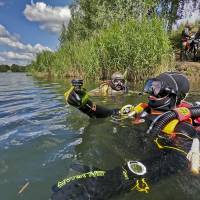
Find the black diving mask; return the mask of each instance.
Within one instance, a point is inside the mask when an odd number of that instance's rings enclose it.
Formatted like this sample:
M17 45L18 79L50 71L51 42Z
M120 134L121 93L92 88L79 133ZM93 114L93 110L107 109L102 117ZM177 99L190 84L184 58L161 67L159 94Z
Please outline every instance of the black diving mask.
M163 97L169 94L176 94L176 93L173 89L166 87L165 86L163 82L157 79L148 79L145 84L144 88L144 92L156 97Z
M123 89L125 85L125 80L120 78L117 78L112 80L113 88L118 91L120 90L124 90Z
M123 79L117 79L119 78L113 80L114 85L115 84L119 84L124 85L125 84L125 80Z

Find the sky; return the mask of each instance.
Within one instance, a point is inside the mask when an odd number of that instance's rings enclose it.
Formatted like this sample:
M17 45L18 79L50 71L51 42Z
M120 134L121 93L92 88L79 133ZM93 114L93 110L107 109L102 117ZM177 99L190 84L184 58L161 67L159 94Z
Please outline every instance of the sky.
M58 40L60 31L62 24L67 25L71 17L70 11L69 7L72 1L72 0L5 0L0 0L0 64L7 64L9 65L14 64L25 65L31 63L31 61L35 59L36 54L44 50L55 51L58 47L59 42ZM200 19L200 0L196 10L191 12L191 6L189 2L185 8L183 19L178 22L179 23L187 21L194 21L194 19Z
M44 50L56 51L58 45L58 40L60 29L63 24L67 25L69 21L71 16L69 6L72 0L45 0L41 1L31 0L0 0L0 64L7 64L9 65L14 64L25 65L31 62L35 58L36 54Z

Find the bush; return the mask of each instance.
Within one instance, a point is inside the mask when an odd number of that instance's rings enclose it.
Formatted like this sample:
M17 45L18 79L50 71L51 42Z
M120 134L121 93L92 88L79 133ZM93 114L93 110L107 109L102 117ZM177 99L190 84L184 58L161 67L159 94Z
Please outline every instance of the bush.
M162 20L155 18L147 19L149 18L145 18L138 20L130 19L123 23L115 22L109 28L99 31L99 33L90 37L89 39L73 41L69 41L64 45L62 45L58 51L54 53L44 53L39 54L35 63L34 64L36 70L40 70L47 71L47 69L61 75L71 75L78 74L90 78L90 77L97 78L107 75L117 70L123 71L127 68L134 70L146 69L159 67L161 65L163 56L165 59L165 63L169 63L172 50L167 33L164 29L164 26Z
M132 20L127 21L125 24L115 23L110 28L101 31L98 35L93 37L86 41L81 42L76 46L75 44L73 65L86 72L86 76L93 76L97 74L101 76L106 72L108 74L116 70L120 70L122 71L127 68L131 68L133 70L143 69L151 67L158 67L161 63L163 57L167 58L171 53L171 46L167 34L164 30L162 21L156 18L151 20L145 19L140 21Z

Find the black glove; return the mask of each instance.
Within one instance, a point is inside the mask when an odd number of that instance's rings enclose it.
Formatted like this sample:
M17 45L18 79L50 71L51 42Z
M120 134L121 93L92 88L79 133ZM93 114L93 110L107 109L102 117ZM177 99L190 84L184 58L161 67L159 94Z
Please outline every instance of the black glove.
M71 105L75 107L80 108L84 106L88 101L88 96L85 89L79 90L75 90L73 86L72 88L70 88L67 92L66 91L64 95L67 102Z
M101 106L99 106L95 104L90 100L89 101L89 97L85 89L77 90L73 87L71 89L66 92L65 93L64 95L67 102L71 105L77 108L81 111L89 116L89 117L94 118L102 118L110 116L117 113L119 111L115 109L108 109Z

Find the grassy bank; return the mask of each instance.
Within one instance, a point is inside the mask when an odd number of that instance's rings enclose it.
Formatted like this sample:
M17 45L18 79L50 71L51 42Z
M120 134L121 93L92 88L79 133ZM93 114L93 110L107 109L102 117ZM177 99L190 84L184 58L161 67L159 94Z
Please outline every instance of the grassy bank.
M99 31L99 33L85 40L77 40L69 41L61 47L55 52L43 52L38 55L36 61L32 63L32 72L42 72L51 76L55 76L60 78L64 78L70 76L76 76L84 78L94 78L96 79L109 77L112 72L116 71L120 71L124 72L127 68L130 77L135 77L135 73L158 72L168 70L173 59L172 52L172 48L167 33L164 29L163 21L155 17L150 20L147 17L140 20L135 20L131 19L123 23L115 22L109 28Z

